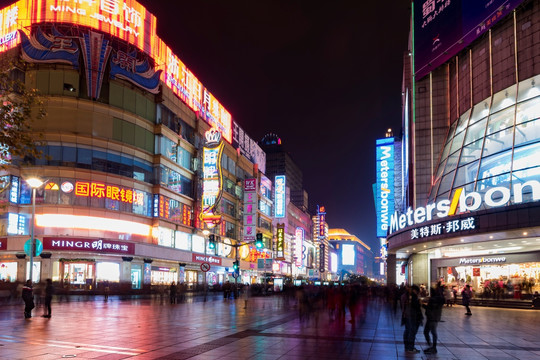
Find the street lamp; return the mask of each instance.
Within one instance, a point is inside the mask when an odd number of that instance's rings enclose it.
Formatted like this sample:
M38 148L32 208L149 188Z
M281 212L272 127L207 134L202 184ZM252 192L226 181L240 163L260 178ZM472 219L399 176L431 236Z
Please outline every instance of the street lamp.
M44 182L38 178L30 178L26 180L27 184L32 188L32 206L31 229L31 237L30 242L31 240L30 253L30 271L29 271L31 283L33 283L33 262L35 243L34 237L35 219L35 204L36 190L44 184Z

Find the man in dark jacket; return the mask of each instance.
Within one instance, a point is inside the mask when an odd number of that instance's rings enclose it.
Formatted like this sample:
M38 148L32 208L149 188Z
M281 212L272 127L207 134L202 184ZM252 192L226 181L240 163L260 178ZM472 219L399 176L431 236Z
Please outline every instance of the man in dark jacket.
M27 280L27 281L22 290L22 298L25 304L24 314L25 318L31 318L31 312L34 307L35 307L34 302L33 295L32 284L31 280Z
M51 318L52 313L51 312L51 305L52 299L54 292L54 287L51 279L47 279L46 281L45 296L45 314L42 316L46 318Z
M468 283L463 290L461 294L462 298L462 302L463 306L465 306L467 311L465 315L469 315L468 316L472 315L469 305L470 305L470 300L472 297L472 292Z
M436 346L437 342L437 327L438 323L441 319L442 312L442 308L445 301L444 297L439 289L431 288L430 291L431 296L430 297L427 304L422 305L425 309L426 319L426 323L424 329L424 335L428 344L429 348L425 349L423 353L430 354L436 354L437 352ZM432 335L432 342L430 338L430 331Z
M414 285L410 288L410 292L403 293L401 300L402 308L402 325L405 325L405 330L403 335L405 348L405 351L409 353L416 353L421 352L415 348L415 340L418 329L423 321L423 317L418 296L420 290L418 286Z

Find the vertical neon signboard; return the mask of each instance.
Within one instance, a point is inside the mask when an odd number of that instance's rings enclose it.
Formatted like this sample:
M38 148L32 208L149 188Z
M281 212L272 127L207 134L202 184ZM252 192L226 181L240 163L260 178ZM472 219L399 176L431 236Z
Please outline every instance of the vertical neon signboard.
M275 218L284 218L286 211L286 175L276 175L275 178Z
M212 228L221 222L221 216L215 213L217 204L221 197L222 193L222 178L221 161L224 144L221 140L221 133L213 128L205 132L206 143L203 149L203 181L202 204L202 210L199 218L205 223L208 228Z
M303 253L303 245L305 233L303 228L299 227L297 227L295 233L295 248L294 252L295 264L298 267L302 267Z
M251 178L249 179L245 179L244 184L244 241L254 241L256 236L257 212L257 202L258 198L257 193L257 178Z
M326 236L325 227L325 218L326 214L325 207L323 206L318 206L318 224L319 228L318 233L320 239L322 239Z
M277 224L276 243L276 259L279 260L283 260L285 259L284 255L285 241L285 233L284 224Z
M394 137L376 140L376 186L375 193L376 199L377 225L377 237L386 237L390 222L390 216L394 211Z

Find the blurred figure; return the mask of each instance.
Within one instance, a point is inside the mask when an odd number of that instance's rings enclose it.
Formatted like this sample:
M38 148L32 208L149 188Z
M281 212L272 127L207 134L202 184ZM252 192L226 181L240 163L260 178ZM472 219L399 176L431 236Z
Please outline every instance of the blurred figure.
M105 281L104 286L104 301L108 301L110 291L109 282L107 281Z
M177 298L177 287L175 282L173 281L170 286L169 291L170 300L170 304L176 304Z
M403 334L404 343L406 352L411 353L419 353L420 351L415 348L415 340L418 329L423 321L423 317L418 295L419 295L420 289L417 285L413 285L408 292L404 293L401 298L402 312L402 323L405 327L405 330Z
M51 312L51 306L52 298L54 294L54 287L51 279L47 279L46 282L45 293L44 312L46 313L42 316L46 318L51 318L52 313Z
M430 291L431 295L427 303L428 304L421 305L424 307L426 316L426 323L424 329L424 335L429 347L423 351L428 354L436 354L437 352L436 346L438 337L437 330L438 323L441 319L442 312L442 308L445 302L445 298L441 295L441 291L431 287ZM432 342L430 336L430 332L432 336Z
M461 293L462 299L462 305L465 306L467 311L465 315L471 316L472 315L471 311L469 307L470 303L470 299L472 298L472 292L469 284L467 284Z
M22 298L25 304L24 314L25 318L31 318L31 312L34 307L35 307L34 302L33 295L32 284L31 280L27 280L26 284L23 286L22 291Z

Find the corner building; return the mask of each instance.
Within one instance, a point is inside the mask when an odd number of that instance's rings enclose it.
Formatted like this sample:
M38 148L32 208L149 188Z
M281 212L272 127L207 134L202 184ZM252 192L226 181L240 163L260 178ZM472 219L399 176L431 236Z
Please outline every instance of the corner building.
M232 266L236 254L234 244L242 239L243 180L257 176L258 169L264 169L264 152L254 146L240 149L238 143L254 142L242 131L241 138L232 129L240 129L228 112L156 34L156 18L137 2L130 0L76 1L24 0L15 2L0 11L0 56L24 59L26 65L13 71L13 76L41 92L48 116L33 129L43 134L42 157L38 159L14 159L8 170L2 174L2 204L0 251L0 280L23 281L29 276L29 259L23 250L31 231L32 191L24 179L36 176L47 182L36 191L35 237L44 245L41 253L34 261L34 282L48 278L70 290L100 290L107 281L113 289L147 289L151 286L183 281L191 289L203 284L218 285L232 279ZM199 217L206 205L203 199L205 133L212 128L219 132L224 145L217 167L213 188L215 203L214 214L219 214L221 221L210 229ZM210 249L204 228L219 238L217 249Z
M411 161L403 166L407 190L408 208L394 213L388 235L389 269L395 265L396 273L389 276L389 281L430 284L439 280L461 287L468 282L479 295L491 296L497 288L507 296L525 299L540 288L540 67L540 1L494 1L482 8L475 8L474 4L463 1L454 1L447 7L430 1L414 1L411 37L405 60L403 91L404 109L403 125L410 138L402 140L411 150Z

